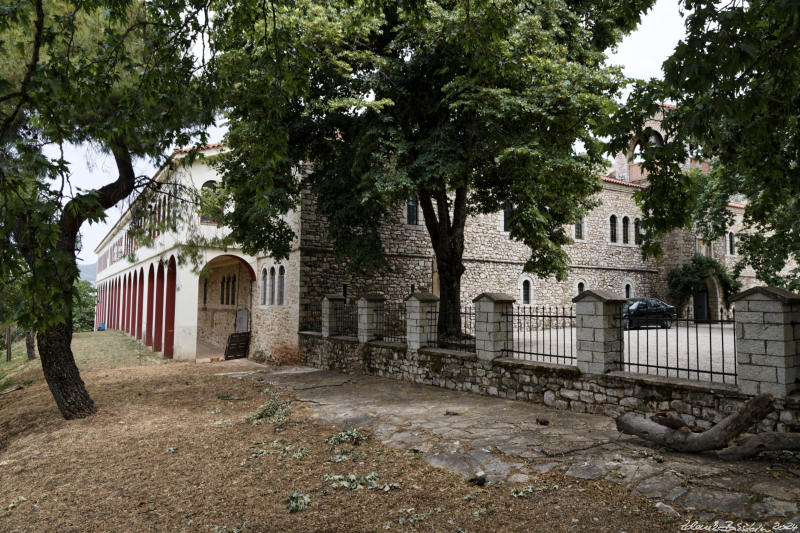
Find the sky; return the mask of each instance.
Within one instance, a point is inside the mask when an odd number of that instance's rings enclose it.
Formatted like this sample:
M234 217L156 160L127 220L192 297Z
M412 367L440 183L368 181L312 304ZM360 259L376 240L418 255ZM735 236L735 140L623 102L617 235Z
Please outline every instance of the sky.
M629 35L622 41L617 50L610 54L610 63L622 66L625 76L644 79L654 77L661 77L661 64L671 53L678 42L685 34L683 22L678 10L677 0L658 0L655 6L643 19L638 29ZM96 188L116 179L116 169L113 158L99 152L94 148L82 146L70 146L65 148L65 158L70 161L72 186L87 189ZM85 223L81 229L82 249L78 255L78 263L89 264L96 262L97 258L94 251L123 211L127 205L124 201L107 211L107 221L93 224ZM156 168L150 161L136 161L135 168L138 174L153 174ZM215 128L210 133L210 142L221 142L225 129Z

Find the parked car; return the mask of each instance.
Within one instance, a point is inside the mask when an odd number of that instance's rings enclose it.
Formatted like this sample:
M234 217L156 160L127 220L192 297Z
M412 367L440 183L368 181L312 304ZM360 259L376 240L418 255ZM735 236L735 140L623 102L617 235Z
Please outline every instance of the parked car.
M632 329L637 329L643 326L657 325L669 330L676 317L675 307L654 298L635 298L629 299L623 308L623 327L625 330Z

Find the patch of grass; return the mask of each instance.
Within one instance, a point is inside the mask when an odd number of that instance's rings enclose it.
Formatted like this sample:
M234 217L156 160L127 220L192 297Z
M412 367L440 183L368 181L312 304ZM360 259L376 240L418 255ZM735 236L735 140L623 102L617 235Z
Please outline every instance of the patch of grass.
M289 513L293 513L298 512L306 508L310 503L310 498L306 494L299 490L295 490L288 494L286 501Z
M253 413L246 420L255 425L262 424L265 420L270 424L280 424L286 420L291 411L291 405L287 402L279 400L280 394L277 392L273 392L268 390L264 392L268 393L271 397L269 401L263 404Z
M362 433L357 429L353 428L353 429L346 430L332 435L324 441L332 445L336 445L346 443L357 445L361 442L367 439L367 436Z

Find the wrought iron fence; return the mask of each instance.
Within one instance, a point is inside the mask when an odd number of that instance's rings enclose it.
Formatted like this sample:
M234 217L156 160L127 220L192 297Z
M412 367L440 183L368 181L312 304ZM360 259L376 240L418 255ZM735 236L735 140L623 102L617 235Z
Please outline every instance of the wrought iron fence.
M306 303L301 307L300 324L300 331L321 331L322 327L321 312L321 302L314 303Z
M330 336L343 336L358 337L358 318L357 305L354 303L337 303L332 308L333 313L330 319Z
M439 310L427 312L430 335L428 345L465 352L476 352L475 331L475 307L469 306L460 309L458 315L452 314L446 324L439 324Z
M543 307L515 307L512 312L503 314L506 321L508 341L504 356L523 360L570 365L576 365L575 351L576 345L576 318L573 307Z
M385 302L383 308L375 311L376 335L376 339L390 342L403 343L407 343L406 323L406 307L404 303L400 302Z
M622 371L693 380L736 384L737 380L736 353L735 311L728 313L723 310L719 319L693 319L688 311L685 317L646 317L626 316L618 317L621 337L623 341L621 349Z

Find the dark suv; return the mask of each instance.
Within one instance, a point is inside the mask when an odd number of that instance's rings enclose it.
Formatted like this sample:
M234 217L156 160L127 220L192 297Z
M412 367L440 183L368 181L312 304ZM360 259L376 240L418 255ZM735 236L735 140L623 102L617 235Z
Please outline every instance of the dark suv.
M676 317L675 308L655 298L637 298L628 300L623 309L623 327L625 330L639 328L643 326L647 326L654 325L669 329Z

